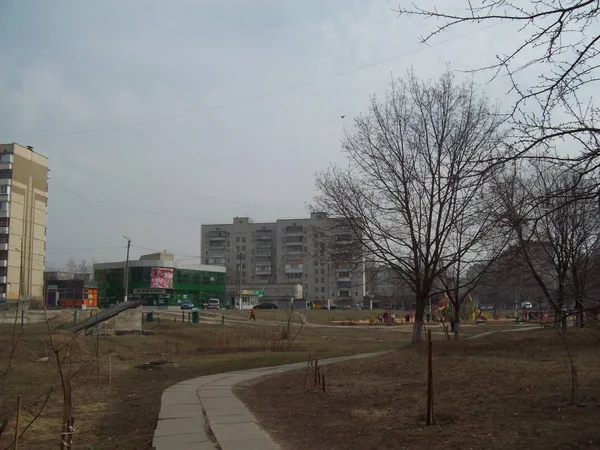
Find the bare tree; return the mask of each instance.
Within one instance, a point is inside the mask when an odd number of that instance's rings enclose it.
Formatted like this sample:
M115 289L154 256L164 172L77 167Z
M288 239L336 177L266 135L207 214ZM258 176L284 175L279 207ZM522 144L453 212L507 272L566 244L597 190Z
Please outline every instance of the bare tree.
M410 287L416 297L415 320L412 343L421 342L424 310L438 277L481 240L486 226L475 223L475 211L485 206L481 194L492 173L489 165L481 160L496 160L503 148L499 131L501 120L488 106L485 98L478 97L473 82L455 83L453 75L449 72L433 83L422 83L411 74L392 84L384 101L372 99L368 115L356 118L353 130L347 132L342 145L350 163L347 168L334 167L316 176L317 195L315 200L319 209L344 219L371 259L383 262L394 270ZM462 218L473 222L474 226L459 246L449 246L449 239L455 232L455 223Z
M598 24L600 13L600 6L597 0L531 0L527 2L506 0L464 0L465 13L450 12L446 2L439 0L439 8L423 9L416 2L408 7L400 7L397 12L402 16L409 15L434 19L442 23L420 38L423 43L453 27L486 22L516 23L520 27L518 35L523 39L496 57L496 61L487 66L476 69L490 72L490 76L506 75L511 81L512 90L516 95L516 100L509 113L515 133L513 142L517 156L539 151L540 147L551 148L559 140L567 140L583 150L577 156L564 158L580 166L584 172L598 165L600 125L598 121L598 109L592 105L592 95L600 78L598 71L600 67L598 43L600 39ZM530 82L532 74L536 77L534 82Z
M488 191L485 196L489 203L483 208L475 208L453 222L448 236L447 243L454 258L446 267L445 272L439 275L439 285L443 290L453 309L454 334L455 339L459 339L461 309L467 299L473 299L471 295L488 271L500 257L511 239L511 235L498 231L495 218L497 205L488 199L495 199ZM464 242L470 243L465 248Z
M516 244L527 268L541 289L544 299L553 309L557 320L561 321L566 332L566 317L563 310L570 300L574 301L582 318L584 309L583 304L589 290L600 278L595 272L600 251L600 221L593 187L595 183L588 177L582 177L564 164L554 164L538 160L519 167L526 173L519 176L517 166L504 172L494 191L501 197L502 207L497 210L502 216L502 224L514 233Z
M78 267L78 266L74 258L72 257L70 257L66 265L65 266L68 272L73 273L77 273Z

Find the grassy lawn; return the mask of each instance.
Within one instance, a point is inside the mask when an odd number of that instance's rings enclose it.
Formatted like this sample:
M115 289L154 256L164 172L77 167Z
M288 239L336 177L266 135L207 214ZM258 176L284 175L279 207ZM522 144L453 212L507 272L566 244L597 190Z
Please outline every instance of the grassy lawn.
M227 371L305 361L310 353L318 358L391 349L405 345L409 336L404 333L390 333L382 329L304 327L289 349L280 339L281 325L267 324L261 310L258 323L228 320L225 327L218 324L193 325L174 321L174 317L165 315L159 324L155 321L143 325L153 335L100 337L98 362L95 356L95 336L80 336L71 343L69 355L64 361L64 368L77 372L73 380L73 396L75 408L75 446L81 449L149 449L160 406L160 395L166 387L190 378ZM0 387L5 382L0 402L0 423L9 418L7 430L0 440L0 448L5 448L12 441L18 394L22 396L22 429L41 407L51 387L49 399L39 419L25 432L19 448L36 449L52 448L59 445L62 393L57 375L57 366L52 354L45 324L26 326L16 348L11 372L0 380ZM12 326L0 325L0 374L4 373L9 357L12 339ZM159 370L143 370L135 367L148 362L166 360L174 364ZM60 333L53 333L58 344L67 344L72 336ZM111 353L112 383L108 383L108 357ZM292 326L292 336L299 329Z
M600 329L572 329L564 336L579 374L580 398L577 405L570 405L571 383L570 368L565 348L555 330L539 330L510 333L498 333L472 340L454 341L439 339L434 342L434 411L437 425L425 427L427 362L425 346L406 346L382 357L339 364L327 368L328 393L303 388L305 373L301 371L261 380L250 386L238 386L235 391L250 407L270 434L280 441L286 450L316 449L501 449L581 449L600 448L598 421L600 409Z

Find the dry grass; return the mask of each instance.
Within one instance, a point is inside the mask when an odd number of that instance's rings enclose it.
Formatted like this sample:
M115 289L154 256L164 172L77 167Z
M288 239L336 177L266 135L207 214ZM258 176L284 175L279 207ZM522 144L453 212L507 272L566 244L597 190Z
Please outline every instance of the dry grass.
M156 322L145 323L143 328L156 334L145 336L100 337L100 379L98 375L95 356L95 336L79 336L70 346L70 357L65 360L66 367L79 372L73 381L75 413L75 445L80 449L149 449L160 406L160 395L166 387L187 379L209 374L255 367L276 365L305 360L309 353L319 357L333 356L395 348L405 343L408 336L377 330L370 332L312 327L304 329L290 348L280 338L281 326L261 324L259 316L259 323L230 322L225 326L204 324L198 325L162 320L160 324ZM23 423L27 423L40 407L51 386L54 386L50 399L38 421L25 433L20 448L45 449L59 446L62 395L56 375L57 368L52 356L44 323L25 327L14 356L14 368L6 379L6 388L0 404L0 425L4 418L10 419L9 426L0 444L0 449L4 449L12 439L17 395L23 396ZM12 339L12 327L4 324L0 329L0 374L5 370ZM140 370L135 367L156 360L169 360L175 365L159 370ZM55 333L58 343L65 343L72 339L70 335ZM111 353L113 383L108 384L108 356ZM37 361L46 356L51 356L47 362Z
M304 373L299 372L258 382L251 389L240 387L236 391L258 417L267 430L290 450L317 449L500 449L512 448L581 449L600 448L598 421L600 410L600 333L596 330L571 329L566 337L578 369L581 394L581 405L571 406L569 402L571 382L569 365L564 347L554 330L496 334L473 340L456 342L441 340L434 342L434 408L437 424L431 427L425 427L426 357L425 346L403 348L381 358L339 364L328 368L328 393L303 389Z

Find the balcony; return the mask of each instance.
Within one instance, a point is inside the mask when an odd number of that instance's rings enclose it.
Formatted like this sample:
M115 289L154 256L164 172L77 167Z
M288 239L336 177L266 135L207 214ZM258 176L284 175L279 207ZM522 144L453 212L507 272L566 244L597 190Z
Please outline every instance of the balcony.
M7 260L0 260L0 267L7 267L8 263Z
M0 284L6 284L7 282L7 276L0 276Z
M270 232L268 233L256 233L255 236L255 240L272 240L272 233Z
M0 250L8 250L9 246L9 244L7 243L0 243Z
M298 274L303 272L303 264L286 264L285 267L285 273L288 274Z
M9 228L8 226L6 227L0 227L0 234L8 234L9 232Z
M228 236L228 232L213 231L208 233L208 237L210 241L222 241L226 240Z
M301 236L305 233L303 227L299 226L289 226L285 228L285 232L287 236Z
M270 249L272 248L272 244L270 240L260 240L262 241L257 241L255 245L255 249Z
M272 269L271 267L263 266L257 266L256 268L255 266L255 271L256 275L271 275L272 273Z

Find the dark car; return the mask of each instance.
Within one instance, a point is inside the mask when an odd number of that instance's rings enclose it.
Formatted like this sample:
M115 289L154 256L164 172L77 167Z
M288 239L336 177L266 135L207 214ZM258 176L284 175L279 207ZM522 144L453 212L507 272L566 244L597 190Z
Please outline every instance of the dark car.
M337 310L339 309L338 305L332 303L329 305L325 304L322 308L322 309L329 310Z
M278 309L278 307L276 304L272 303L260 303L262 304L258 304L253 307L255 309Z
M184 310L185 309L193 309L193 305L192 301L188 300L183 300L180 305L180 309Z

